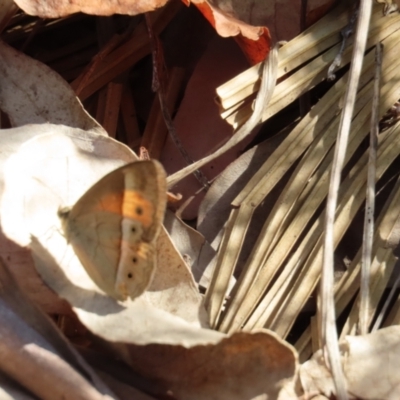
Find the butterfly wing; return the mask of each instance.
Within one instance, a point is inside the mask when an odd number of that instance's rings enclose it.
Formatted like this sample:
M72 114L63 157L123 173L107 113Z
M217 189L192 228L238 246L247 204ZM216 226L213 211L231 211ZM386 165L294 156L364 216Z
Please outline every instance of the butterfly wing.
M61 214L65 233L76 254L92 279L100 288L110 295L118 299L123 299L128 296L134 298L141 294L150 283L155 267L155 258L154 243L161 227L166 205L166 176L161 164L155 160L135 162L124 166L113 171L100 180L83 195L67 215Z

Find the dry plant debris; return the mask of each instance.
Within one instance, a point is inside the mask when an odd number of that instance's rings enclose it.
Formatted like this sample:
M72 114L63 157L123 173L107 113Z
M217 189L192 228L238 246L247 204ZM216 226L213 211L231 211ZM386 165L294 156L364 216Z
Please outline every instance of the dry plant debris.
M321 315L316 308L316 291L322 271L325 203L336 138L348 80L354 37L348 39L334 83L326 80L328 69L341 47L341 34L355 9L345 1L326 13L332 2L310 2L303 10L291 9L279 17L284 1L270 3L194 1L201 14L177 1L55 2L5 1L1 17L0 68L1 150L0 157L0 336L0 393L4 398L143 399L286 399L311 398L398 399L399 308L398 270L400 181L397 174L400 151L399 123L391 107L400 99L400 62L397 49L400 32L400 17L391 1L373 7L363 61L341 178L333 237L336 278L333 297L340 340L340 365L345 381L346 393L340 392L320 334ZM98 179L122 165L138 160L139 147L148 157L161 159L169 175L168 182L174 194L156 245L157 270L148 289L134 300L118 301L108 296L92 281L63 234L57 213L60 207L74 204ZM370 171L377 183L375 226L367 273L368 298L359 299L362 258L362 224L367 184L371 114L376 128L378 119L384 119L377 137L375 170ZM290 37L278 27L291 15L300 18ZM375 46L383 45L379 81L376 77ZM219 68L218 57L233 65L208 75L210 68ZM195 158L189 167L182 163L182 152ZM266 62L247 68L246 58L255 64L269 52ZM235 36L236 43L217 36L203 15L221 36ZM192 173L200 169L204 180L193 179ZM179 141L166 138L175 130ZM259 122L265 122L254 142ZM152 79L159 96L151 92ZM291 39L285 44L274 43L281 39ZM317 8L326 15L317 19ZM171 151L174 142L183 148ZM111 17L93 17L78 12ZM224 130L219 137L213 129ZM213 103L216 92L219 108Z

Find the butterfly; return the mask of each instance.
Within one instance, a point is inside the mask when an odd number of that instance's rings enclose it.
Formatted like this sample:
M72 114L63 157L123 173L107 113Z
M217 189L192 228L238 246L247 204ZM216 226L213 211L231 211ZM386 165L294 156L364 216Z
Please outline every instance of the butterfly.
M66 239L73 248L76 255L90 277L100 289L117 300L124 300L128 297L133 299L141 295L148 287L152 279L156 264L155 243L163 222L167 198L166 174L161 164L155 160L135 161L123 166L106 175L91 187L76 203L73 207L59 209L58 213Z

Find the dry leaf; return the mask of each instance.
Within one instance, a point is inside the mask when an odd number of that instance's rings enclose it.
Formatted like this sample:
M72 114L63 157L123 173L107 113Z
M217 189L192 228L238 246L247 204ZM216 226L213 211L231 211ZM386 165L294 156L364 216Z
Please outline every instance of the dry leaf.
M18 226L24 231L13 231L13 235L23 242L31 232L31 244L38 267L48 283L62 296L70 301L79 317L88 328L109 341L122 343L153 344L146 346L120 346L120 355L133 366L135 370L162 382L181 398L189 398L195 393L198 398L249 398L266 393L269 398L276 398L283 389L286 398L294 398L293 381L296 371L296 356L291 347L278 340L276 335L265 332L255 333L241 333L225 339L221 333L206 330L151 305L152 290L170 290L169 284L182 287L186 283L173 273L169 283L162 280L157 284L157 275L151 289L136 300L119 303L97 292L91 283L86 280L83 268L77 264L71 251L65 248L65 239L61 237L54 220L58 204L56 198L70 195L72 200L80 195L72 182L82 187L87 185L85 162L95 168L102 166L103 175L113 162L121 163L122 155L117 158L119 145L111 139L79 130L60 126L50 126L57 132L62 128L69 131L63 133L49 133L34 138L22 145L18 152L8 160L5 170L5 191L1 211L14 209L13 221L18 213L25 223ZM161 301L176 307L190 308L190 292L186 290L187 298L178 298L179 305L166 295ZM19 182L25 189L24 193L12 191L14 182ZM53 253L53 242L61 243L64 239L64 248ZM9 199L21 198L21 204L14 202L11 208ZM126 152L125 157L129 158L129 150L124 146L120 147ZM93 180L97 179L92 171L87 173ZM107 164L108 151L114 155ZM196 316L200 313L201 309L197 304ZM184 271L184 264L176 268ZM54 155L49 160L48 154Z
M147 346L131 346L129 350L132 368L146 376L150 376L157 382L169 388L172 394L179 399L213 400L222 399L240 400L251 399L297 399L294 389L294 383L297 372L297 356L291 345L278 338L276 334L265 330L261 332L239 332L223 339L214 345L199 345L188 349L180 346L151 345Z
M29 138L33 133L37 135L30 140L26 140L7 160L3 169L5 185L2 202L2 227L5 234L21 246L29 245L31 233L39 236L45 232L51 224L52 219L58 222L57 210L61 206L70 206L101 176L122 165L135 160L135 156L129 148L109 137L67 126L45 124L47 125L28 125L16 129L0 131L4 135L10 135L17 134ZM89 163L84 172L80 161Z
M101 134L106 134L104 130L84 109L68 83L49 67L0 42L0 79L2 83L0 89L0 109L7 114L13 127L36 123L46 123L61 124L86 130L95 130Z
M146 305L164 310L166 319L173 314L197 326L206 324L206 314L201 304L202 300L192 276L185 263L166 234L161 234L157 244L158 266L151 286L138 302L129 302L123 306L101 293L88 276L63 236L57 212L59 207L71 205L95 182L107 173L121 165L135 160L135 156L127 147L112 139L80 130L59 126L52 126L53 132L36 137L24 144L7 162L5 168L5 189L1 206L3 232L21 246L32 245L37 268L49 286L72 305L84 324L98 334L111 340L116 340L114 334L115 326L120 326L128 340L136 343L136 336L131 334L133 329L139 336L146 337L134 324L126 323L125 319L127 315L134 320L136 310L142 307L141 314ZM103 319L107 319L109 326L109 332L105 331ZM93 314L101 317L98 321ZM112 314L107 316L107 311Z
M216 253L216 252L199 232L186 224L172 212L167 210L164 221L164 225L170 236L186 263L191 269L194 278L202 287L207 288L211 277L213 264L212 261Z
M368 400L379 399L394 400L400 398L400 378L398 373L400 366L400 326L392 326L363 336L348 336L340 344L344 374L347 382L347 391L351 398ZM321 350L313 355L312 359L301 366L300 371L300 378L305 392L319 392L328 397L335 392L330 372L324 364Z
M221 336L214 344L187 346L155 344L144 346L132 346L126 347L125 359L129 362L134 371L129 374L126 366L118 365L116 361L92 352L84 351L85 358L109 375L128 384L132 384L157 398L173 397L179 399L228 399L297 399L294 389L297 373L297 355L293 348L272 332L265 330L251 333L241 332L228 337ZM121 385L118 381L116 386L101 373L102 378L118 393Z
M49 279L48 284L78 308L85 308L85 299L89 298L89 312L82 311L83 318L93 331L98 331L113 338L114 333L103 332L103 327L96 325L97 318L91 319L91 313L98 309L103 317L107 309L101 301L93 306L90 294L98 291L63 238L57 213L59 206L71 206L98 179L115 168L136 159L132 151L113 139L91 132L59 125L27 125L17 130L7 130L8 147L0 162L7 162L5 177L6 184L1 193L2 228L5 235L20 247L12 251L25 261L17 266L23 269L14 272L18 279L25 279L31 275L23 273L32 270L31 256L25 247L32 242L37 252L35 256L42 275ZM150 307L160 307L166 311L164 319L170 318L169 311L199 326L206 323L205 312L201 305L202 300L191 274L182 258L166 235L161 235L158 245L160 249L159 267L153 283L145 297L140 300ZM58 80L62 87L67 85L55 75L54 88L48 88L38 76L46 76L47 68L12 50L5 48L11 65L18 65L8 70L13 82L23 79L19 76L18 59L22 56L22 63L33 71L33 86L21 98L22 106L28 109L32 104L29 99L33 94L30 90L35 90L43 109L48 109L48 120L52 120L58 109L50 107L53 99L44 94L58 88ZM63 118L65 122L71 124L80 112L86 114L69 89L64 92L60 88L60 95L72 98L79 106L69 110L70 118ZM115 326L128 326L123 335L128 337L135 324L125 324L110 317L110 331L115 331ZM11 95L2 98L11 118L18 119L19 107L9 106ZM99 294L98 298L111 302L111 309L115 308L111 299ZM129 339L138 342L152 340L139 333L144 338L136 341L134 335ZM4 238L3 246L15 245ZM59 265L65 267L65 271L59 270ZM23 142L33 137L29 143ZM116 306L118 310L125 308Z
M105 15L120 14L135 15L154 10L164 5L169 0L147 0L143 1L131 0L122 1L118 0L103 1L99 0L60 0L56 2L45 0L16 0L17 5L28 14L32 15L36 15L43 18L55 18L64 16L79 12L96 15Z
M8 239L3 230L0 235L0 248L1 254L7 262L15 278L30 298L44 310L51 314L66 314L70 312L70 308L67 303L54 294L43 282L35 270L30 252L25 246L29 242L24 234L25 227L21 226L22 232L18 227L18 221L12 218L9 220L11 229L15 225L15 241ZM20 146L28 140L38 135L53 131L54 125L29 125L6 130L0 130L0 140L2 151L0 154L0 204L4 191L4 166L9 157L17 152ZM12 202L18 203L18 199L11 199ZM2 219L2 228L4 229L3 221ZM63 129L57 126L56 129ZM14 182L17 186L19 182Z
M0 334L2 339L0 343L1 370L40 398L47 399L62 398L67 393L70 398L82 399L107 399L116 398L89 367L78 353L57 330L51 321L34 306L30 302L20 290L3 263L0 261Z
M25 143L16 154L9 159L5 168L6 182L5 198L18 198L23 193L8 193L12 188L12 182L19 181L26 189L22 209L15 204L17 211L25 220L26 229L21 239L26 239L26 233L34 234L30 240L37 266L51 287L73 304L75 312L88 328L105 339L122 344L134 343L147 346L126 345L119 348L119 353L136 371L162 383L180 398L190 398L195 394L196 398L231 398L244 399L266 394L265 398L277 398L283 389L286 398L294 398L293 381L296 371L296 356L291 347L281 341L273 334L265 332L253 333L238 333L229 338L218 332L199 328L199 322L190 324L181 318L193 318L193 308L189 290L183 290L186 282L173 273L169 283L163 280L157 281L157 275L149 291L133 301L118 303L96 291L92 283L85 278L85 271L77 262L71 250L65 247L65 240L57 230L55 219L57 206L56 197L68 195L67 184L62 191L53 177L55 171L59 172L59 181L68 182L72 190L73 175L81 186L85 186L85 162L93 167L103 165L103 172L108 167L104 153L102 161L98 153L92 157L90 152L100 148L96 141L114 143L102 136L91 137L82 131L70 129L69 135L56 133L39 136ZM180 294L186 294L175 303L169 291L174 289L174 285L181 290ZM157 290L162 292L161 304L152 305ZM187 316L182 315L182 311L173 312L172 307L189 309ZM202 320L201 309L197 303L196 319ZM2 209L10 210L9 202L3 200ZM181 271L186 269L184 264L175 267ZM52 247L64 242L64 248ZM81 194L72 192L72 199ZM160 307L169 308L168 312L163 311ZM112 147L105 145L103 151ZM59 158L64 169L59 167ZM55 156L49 160L48 154Z

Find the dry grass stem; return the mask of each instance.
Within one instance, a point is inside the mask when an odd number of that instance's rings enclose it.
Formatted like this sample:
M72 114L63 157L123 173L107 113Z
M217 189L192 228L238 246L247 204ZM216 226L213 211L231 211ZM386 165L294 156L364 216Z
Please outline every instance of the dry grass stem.
M141 143L148 151L152 158L159 159L168 131L160 107L160 102L158 98L154 99L146 127L143 133L143 137ZM166 106L170 111L171 115L175 109L178 96L181 91L185 72L183 68L173 68L168 75L168 83L165 92L165 96Z

